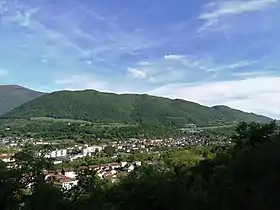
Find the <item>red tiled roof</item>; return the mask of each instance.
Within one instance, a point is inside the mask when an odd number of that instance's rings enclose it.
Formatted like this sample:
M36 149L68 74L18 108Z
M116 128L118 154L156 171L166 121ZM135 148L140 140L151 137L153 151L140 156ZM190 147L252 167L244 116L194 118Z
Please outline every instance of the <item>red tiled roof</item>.
M12 154L0 154L0 159L5 159L10 158L14 155Z
M53 181L54 183L58 183L60 184L73 181L76 180L69 177L59 174L48 174L47 176L47 180Z
M13 154L0 154L0 160L6 159L10 158L9 159L13 157Z

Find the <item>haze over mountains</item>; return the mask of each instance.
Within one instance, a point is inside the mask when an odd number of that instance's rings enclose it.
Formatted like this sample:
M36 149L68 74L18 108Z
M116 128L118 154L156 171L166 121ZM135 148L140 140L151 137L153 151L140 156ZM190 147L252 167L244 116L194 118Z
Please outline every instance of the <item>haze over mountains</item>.
M28 89L27 88L15 85L0 85L0 115L1 115L21 105L34 99L43 95L45 94L40 92L39 92Z
M118 94L98 92L94 90L74 91L60 91L48 94L41 93L18 86L0 86L1 100L1 113L6 118L20 118L43 117L53 117L60 118L79 119L104 123L135 123L154 124L175 125L182 126L190 123L194 123L200 125L210 125L234 123L240 121L253 121L266 122L271 120L270 118L250 113L247 113L224 106L207 107L191 102L178 99L174 100L165 98L146 95L128 94Z

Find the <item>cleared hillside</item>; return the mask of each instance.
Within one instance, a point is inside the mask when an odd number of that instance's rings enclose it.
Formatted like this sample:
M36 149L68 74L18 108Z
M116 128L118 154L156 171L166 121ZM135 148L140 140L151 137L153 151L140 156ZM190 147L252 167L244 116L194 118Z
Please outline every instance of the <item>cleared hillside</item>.
M154 124L158 124L182 126L190 123L194 123L198 125L210 125L230 123L234 123L238 121L254 121L265 122L271 119L253 114L246 113L228 108L226 110L216 107L211 108L187 101L177 99L173 100L165 98L146 95L126 94L120 95L109 93L104 93L92 90L86 90L84 91L63 91L51 93L31 101L16 108L3 116L6 118L20 118L43 117L50 117L86 120L94 122L100 122L104 123L108 122Z

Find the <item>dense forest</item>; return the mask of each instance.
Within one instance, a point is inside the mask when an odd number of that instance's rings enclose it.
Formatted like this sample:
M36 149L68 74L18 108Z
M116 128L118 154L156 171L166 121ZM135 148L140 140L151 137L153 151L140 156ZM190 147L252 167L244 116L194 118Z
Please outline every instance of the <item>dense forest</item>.
M105 93L92 90L87 90L83 91L61 91L47 94L20 106L2 116L4 118L21 118L44 117L49 117L75 119L85 120L97 123L117 123L140 124L148 124L172 126L184 126L187 124L193 123L201 126L223 124L231 124L240 121L252 121L267 122L272 120L266 117L257 115L250 113L246 113L223 106L207 107L191 102L177 99L173 100L165 98L146 95L126 94L121 95L110 93Z
M10 210L42 210L46 209L61 210L90 210L95 209L112 210L125 209L144 210L151 209L172 210L176 209L213 210L219 209L236 210L244 209L248 210L279 209L280 181L280 134L276 122L266 124L248 123L240 123L236 128L232 138L236 144L217 150L215 154L199 159L184 155L184 152L177 153L177 157L166 154L162 163L141 167L122 179L119 183L113 184L100 179L93 173L86 170L80 171L78 185L70 190L62 190L57 185L45 182L43 170L54 167L48 161L32 155L31 151L22 151L15 155L16 164L21 167L13 168L7 168L3 162L0 166L0 201L1 209ZM26 187L31 184L31 188Z
M175 137L181 133L177 128L169 126L157 125L137 125L115 124L105 124L83 123L73 122L69 123L64 121L48 120L4 120L0 121L0 137L7 137L11 136L22 137L30 137L38 139L42 138L46 140L64 140L71 139L76 141L81 140L114 139L124 140L130 138L144 138L167 137ZM4 130L8 128L10 130Z

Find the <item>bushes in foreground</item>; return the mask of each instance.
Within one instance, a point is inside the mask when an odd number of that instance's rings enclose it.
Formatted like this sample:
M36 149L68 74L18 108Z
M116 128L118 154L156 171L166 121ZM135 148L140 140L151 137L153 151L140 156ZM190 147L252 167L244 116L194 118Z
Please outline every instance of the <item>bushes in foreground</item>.
M234 147L219 153L214 157L196 162L168 161L164 163L140 168L121 180L118 184L111 184L98 178L89 171L81 171L79 177L79 185L69 190L63 190L53 184L45 182L44 178L43 169L52 167L46 160L35 158L28 152L22 152L15 157L18 165L23 167L15 169L7 169L3 163L0 167L0 201L1 209L13 210L22 209L35 210L54 209L87 210L92 209L117 210L168 209L172 210L179 209L211 209L244 209L248 210L279 209L278 200L280 193L280 134L275 122L264 125L253 123L249 124L243 123L238 126L233 137L236 143ZM33 182L31 189L27 187Z

